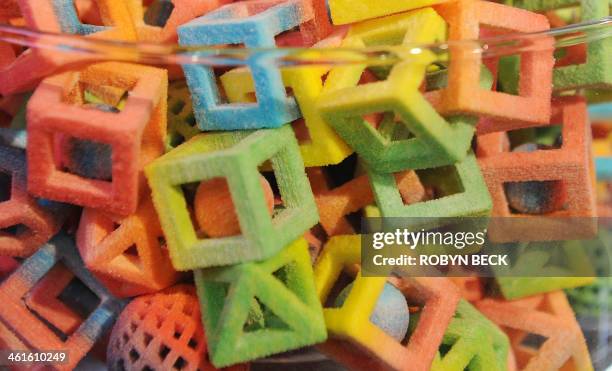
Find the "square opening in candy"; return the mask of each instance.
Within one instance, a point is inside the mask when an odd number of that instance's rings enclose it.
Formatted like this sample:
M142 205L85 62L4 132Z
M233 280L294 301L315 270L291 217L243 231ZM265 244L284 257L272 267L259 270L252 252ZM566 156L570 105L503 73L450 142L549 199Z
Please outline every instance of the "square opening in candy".
M19 223L14 225L2 228L0 228L0 236L16 237L17 238L21 237L26 234L31 232L30 228L23 224Z
M339 308L343 306L345 299L349 296L352 289L356 274L360 269L357 263L350 269L343 269L330 290L326 300L323 306L325 308Z
M323 171L329 188L332 189L339 187L345 184L354 179L355 179L357 170L358 158L357 154L353 153L338 164L325 166Z
M63 303L76 313L83 319L87 319L92 312L97 308L101 301L99 297L77 277L74 277L66 287L61 292L57 297L59 301Z
M521 69L521 57L520 53L515 55L509 55L500 57L497 62L497 80L495 86L495 91L517 96L520 95L519 89ZM495 63L495 61L491 61L491 63ZM486 59L484 64L487 64Z
M61 340L65 342L81 325L97 307L100 303L99 297L70 272L66 265L60 262L55 265L43 278L36 283L23 299L27 309ZM58 311L63 313L58 317Z
M99 0L81 1L73 0L72 4L80 22L84 25L101 27L105 27L101 17L101 13L98 4Z
M527 348L536 351L540 349L548 339L548 337L533 333L529 333L524 335L523 339L521 340L520 345L523 348Z
M285 47L289 48L296 47L305 47L304 43L302 35L301 36L299 25L289 30L283 32L275 36L275 42L277 47Z
M404 205L409 205L414 203L436 199L436 196L440 196L436 192L435 186L425 186L419 175L419 172L411 170L408 170L400 172L394 174L397 188L401 196ZM449 193L444 196L450 195L453 193ZM438 199L445 196L437 197ZM426 170L422 170L421 173ZM461 193L461 191L456 193Z
M508 132L508 138L510 142L510 150L513 152L533 152L537 151L561 149L563 144L562 135L562 125L548 125L539 127L514 130Z
M89 84L81 82L79 90L82 92L82 96L77 100L84 108L100 110L100 111L112 113L120 113L125 106L129 91L120 87L118 87L107 85Z
M549 180L545 181L535 181L507 182L503 183L506 200L511 213L518 215L542 215L564 210L566 209L567 197L567 188L565 182L561 180Z
M57 133L54 137L57 149L59 146L59 151L56 151L56 155L55 162L58 170L88 179L110 182L113 180L113 147L109 144L87 139L83 139Z
M427 67L425 76L424 87L425 92L430 92L434 91L441 90L448 87L448 62L438 61L433 63Z
M0 202L4 202L10 200L12 191L11 192L12 184L12 175L6 172L0 171Z
M384 112L376 112L362 115L363 122L375 129L374 134L382 143L387 144L394 142L409 140L414 138L413 134L403 121L401 117L394 112L390 111Z
M173 12L175 7L171 1L165 0L153 0L147 8L144 14L144 20L145 24L152 26L164 28L167 23Z
M437 168L418 170L416 172L421 183L425 189L425 200L428 201L440 199L465 192L463 185L458 172L455 166L446 166Z
M261 180L262 186L268 207L272 206L272 218L274 218L280 213L286 209L286 207L283 202L281 194L277 180L276 175L274 171L264 171L260 174L263 178Z

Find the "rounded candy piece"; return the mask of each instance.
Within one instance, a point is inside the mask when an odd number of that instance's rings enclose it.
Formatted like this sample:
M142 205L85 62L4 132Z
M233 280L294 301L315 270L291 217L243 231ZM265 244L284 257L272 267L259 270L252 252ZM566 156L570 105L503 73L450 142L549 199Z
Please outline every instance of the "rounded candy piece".
M370 321L396 340L400 342L404 339L407 333L409 324L409 310L408 305L404 296L396 287L389 283L386 283L382 292L379 297L375 308L370 317ZM349 283L340 293L335 301L335 307L341 307L349 294L353 285Z
M224 178L216 178L204 181L198 187L194 201L195 217L200 229L208 236L213 238L237 235L241 233L239 222L235 210L228 184ZM274 195L270 185L264 177L260 176L261 185L264 191L265 198L269 213L272 214L274 206Z
M112 331L107 352L107 362L109 370L193 370L197 369L211 371L217 369L208 361L206 337L201 323L199 302L194 287L190 285L179 285L158 293L137 297L127 305L119 317ZM244 365L237 365L228 369L234 371L241 371L249 368Z
M510 182L505 184L505 191L509 206L517 212L525 214L546 214L561 209L565 200L563 186L561 182L555 181L528 181L526 182ZM546 149L550 147L533 143L525 143L513 149L513 152L533 152L537 150Z

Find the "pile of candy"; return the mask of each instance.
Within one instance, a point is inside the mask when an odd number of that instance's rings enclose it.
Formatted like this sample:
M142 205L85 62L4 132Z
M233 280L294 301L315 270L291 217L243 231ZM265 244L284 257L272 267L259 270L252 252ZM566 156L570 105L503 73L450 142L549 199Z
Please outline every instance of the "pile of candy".
M51 364L54 369L72 369L85 360L97 359L113 370L208 370L231 366L232 370L248 370L254 360L311 346L347 368L359 370L569 370L593 370L586 339L564 290L580 315L597 316L598 292L609 291L609 281L589 278L365 277L360 272L360 217L405 217L534 216L591 217L612 215L612 202L605 182L612 177L611 95L603 90L612 88L612 37L556 50L549 28L611 16L609 0L244 0L0 0L0 23L42 31L130 42L175 43L188 47L269 49L251 53L241 66L193 64L153 66L114 61L94 63L74 50L19 47L0 41L0 350L67 350L68 362ZM531 34L516 51L502 55L475 53L476 39ZM275 47L307 48L298 53L321 55L321 63L275 63ZM398 58L393 64L369 63L368 50L386 51ZM334 51L353 50L353 63L332 63ZM437 43L447 48L426 48Z

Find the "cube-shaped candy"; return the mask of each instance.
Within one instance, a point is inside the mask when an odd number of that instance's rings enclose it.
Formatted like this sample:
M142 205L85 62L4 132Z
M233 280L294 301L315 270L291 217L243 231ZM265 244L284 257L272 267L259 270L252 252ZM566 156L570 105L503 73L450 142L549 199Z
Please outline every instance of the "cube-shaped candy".
M86 291L80 291L82 287L78 287L74 283L69 287L75 278L75 276L69 269L62 265L56 265L39 281L32 288L24 297L24 303L29 310L35 312L64 334L68 334L72 333L79 327L82 322L82 317L78 314L79 308L72 308L64 301L68 301L76 295L82 295L83 304L83 308L89 307L95 304L96 298L92 298L88 296Z
M102 285L97 282L84 267L73 242L67 236L56 236L51 242L45 245L34 255L28 259L10 276L0 284L0 299L3 304L0 308L0 322L7 331L0 330L1 343L8 343L12 350L30 350L45 351L50 349L67 350L67 362L53 365L55 369L70 370L89 352L95 342L99 340L110 327L125 304L109 295ZM40 311L41 307L57 306L57 299L65 304L62 309L70 308L75 314L81 311L90 312L72 333L65 333L52 325L54 319L41 318L29 309L26 298L30 297L37 284L54 272L53 267L61 267L71 272L75 277L56 298L47 303L37 302L37 313L42 316L45 311ZM86 297L93 299L94 305L85 307ZM75 328L64 322L60 326L67 330ZM21 344L16 344L14 337L20 340ZM83 291L75 292L76 287ZM49 285L55 285L47 280ZM53 289L58 292L58 287Z
M463 160L453 165L417 172L420 176L421 181L427 186L433 186L441 191L441 198L406 205L392 173L382 173L373 167L369 167L368 174L377 205L380 209L382 216L387 217L450 217L483 216L490 214L492 206L491 198L487 190L487 186L478 166L475 156L471 153Z
M370 321L370 316L385 285L388 277L364 277L358 271L347 298L340 307L324 307L323 312L330 339L319 348L353 369L364 370L399 370L424 371L429 370L443 337L445 331L452 318L460 298L458 291L451 282L444 278L401 278L391 281L410 302L422 307L418 324L404 345L390 336ZM361 260L361 242L359 234L332 237L324 248L315 266L315 283L321 303L326 303L334 286L343 272L351 272Z
M462 116L455 116L448 121L438 114L419 90L425 74L425 70L431 59L423 56L422 60L407 62L394 68L386 81L371 83L352 88L335 90L324 95L319 104L323 116L345 141L376 171L388 173L408 169L421 169L449 165L461 160L467 155L473 135L476 119ZM366 120L363 116L375 113L384 113L383 126L399 126L412 135L402 135L398 138L388 138Z
M493 216L526 216L511 211L504 188L504 184L510 182L545 181L561 181L565 190L566 200L564 208L546 215L592 218L595 214L594 179L591 145L591 132L584 99L579 97L564 97L553 100L554 113L548 125L561 125L563 142L560 148L541 150L530 152L509 152L506 133L495 133L478 136L477 147L478 161L493 200Z
M91 66L77 73L68 73L48 78L37 88L28 105L28 156L29 166L28 189L33 194L50 199L92 208L103 208L108 212L124 215L128 215L136 211L141 191L144 187L145 181L142 170L143 166L163 153L166 132L167 88L167 71L151 67L110 62ZM68 138L103 146L112 153L112 176L110 181L87 178L64 170L62 157L57 149ZM108 85L129 91L125 106L120 112L107 112L83 106L83 91L88 85ZM89 160L94 164L104 160L94 157Z
M579 63L574 64L557 66L554 71L554 90L569 90L581 88L602 88L609 89L612 85L612 61L610 57L612 50L612 40L607 37L591 40L586 45L586 55L579 58ZM612 14L612 9L608 2L600 0L550 0L546 1L538 0L506 0L510 5L523 8L532 11L540 12L573 7L579 7L580 18L583 22L599 20ZM586 30L587 35L597 35L598 30ZM579 49L567 48L567 52L571 53Z
M593 370L589 354L584 337L565 295L562 291L556 291L547 294L514 301L500 301L492 299L486 299L475 304L476 308L496 324L504 329L510 338L511 345L515 355L518 368L522 370L557 370L562 369L585 370Z
M305 134L302 136L306 138L300 141L300 150L306 167L331 165L339 163L352 153L352 150L323 119L316 105L319 98L324 89L323 78L325 74L329 72L329 67L290 67L281 69L284 86L291 89L302 113ZM239 68L230 71L221 76L221 81L230 102L248 102L252 93L256 89L247 68ZM297 134L301 128L302 120L297 120L294 125Z
M367 163L383 172L434 167L453 163L465 157L473 135L476 119L461 116L451 117L448 121L437 113L419 90L428 67L439 59L432 53L425 52L417 55L406 55L408 62L395 65L385 80L361 84L367 64L353 64L337 67L331 70L326 80L323 93L319 101L318 107L324 119ZM368 46L386 46L399 44L430 43L445 40L446 26L443 19L434 11L429 8L369 21L353 26L341 46L349 48ZM369 116L374 115L382 116L386 127L400 127L403 134L398 137L388 137L370 122Z
M154 208L151 200L148 196L141 203L135 213L125 218L109 215L93 209L85 209L82 214L77 236L77 245L85 264L108 289L114 295L118 297L134 296L158 291L175 283L179 277L171 264L169 255L163 240L163 234Z
M63 215L53 215L52 210L46 208L27 193L27 169L26 156L24 150L8 147L0 146L0 255L16 257L27 257L36 251L42 244L50 239L59 229L63 219Z
M446 330L442 343L446 351L434 360L430 371L437 371L492 370L507 371L510 344L507 336L493 323L466 301L462 300L458 304L456 313Z
M450 47L450 63L448 73L448 86L430 95L435 96L436 106L442 114L471 114L485 116L502 122L513 121L521 121L535 124L548 122L551 114L550 103L554 60L553 55L553 39L545 36L529 39L529 48L520 54L520 63L518 95L484 89L479 86L479 76L483 62L482 55L473 52L474 44L456 43ZM529 12L525 10L481 0L459 0L438 5L436 9L449 23L449 41L468 40L478 40L482 34L493 35L508 33L528 33L549 30L549 23L545 16Z
M325 179L322 180L315 191L315 199L319 211L320 219L320 223L328 236L344 234L351 234L355 232L351 224L347 221L346 216L350 214L366 207L374 202L374 196L367 175L361 175L333 189L329 189L325 183ZM418 177L414 171L404 171L395 176L396 183L403 200L407 204L415 203L422 200L425 196L425 190ZM312 178L324 176L321 172L320 168L311 168L307 173L311 182L318 180Z
M103 26L84 24L79 18L76 5L74 0L53 0L49 1L27 0L19 0L20 9L28 26L35 29L51 32L56 32L85 35L107 30L113 28L113 36L128 40L136 40L136 32L135 25L130 12L131 8L138 0L128 0L119 2L111 0L94 0L97 6Z
M287 96L278 67L274 61L275 56L268 53L260 54L256 53L246 60L254 80L257 103L240 103L232 104L224 103L212 68L193 64L183 66L189 87L194 98L194 111L199 127L203 130L231 130L279 127L298 118L300 113L294 98ZM268 48L275 47L275 36L310 21L314 16L303 0L253 0L229 4L181 26L178 31L180 44L186 46L210 46L228 44L242 44L251 48Z
M146 13L140 1L131 8L132 12L132 16L138 36L138 40L148 42L171 42L176 43L178 38L177 31L178 27L221 6L231 2L230 0L171 0L167 1L157 1L147 7Z
M264 261L239 264L233 266L195 270L195 279L201 304L202 318L208 341L209 358L215 366L222 367L321 342L327 338L321 305L317 298L306 240L300 239L291 244L274 256ZM255 311L261 315L262 321L253 320Z
M167 241L174 268L184 270L265 259L275 254L304 233L317 222L318 217L313 195L307 180L297 144L291 127L285 126L280 128L255 131L230 132L199 135L160 158L147 167L146 171L153 194L153 198ZM215 238L201 238L193 226L185 195L181 185L222 177L226 179L242 232L239 236ZM261 184L258 168L268 160L271 164L284 208L270 216Z

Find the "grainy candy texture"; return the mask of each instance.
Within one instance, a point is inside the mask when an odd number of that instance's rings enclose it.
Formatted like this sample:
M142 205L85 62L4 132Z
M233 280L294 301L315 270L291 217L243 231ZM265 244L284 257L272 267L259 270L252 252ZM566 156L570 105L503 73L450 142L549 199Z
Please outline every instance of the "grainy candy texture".
M9 352L67 350L67 362L5 365L8 369L146 371L267 371L303 369L386 371L587 371L609 369L610 335L608 323L611 259L612 173L612 40L609 33L611 0L0 0L0 357ZM426 239L406 247L386 241L405 229ZM505 267L487 266L483 249L496 248ZM488 240L481 244L465 228L479 228ZM378 225L383 228L384 247L374 245ZM404 266L384 266L397 251ZM480 273L462 263L481 260ZM448 233L466 243L448 245Z

